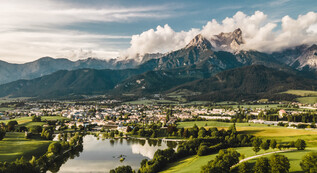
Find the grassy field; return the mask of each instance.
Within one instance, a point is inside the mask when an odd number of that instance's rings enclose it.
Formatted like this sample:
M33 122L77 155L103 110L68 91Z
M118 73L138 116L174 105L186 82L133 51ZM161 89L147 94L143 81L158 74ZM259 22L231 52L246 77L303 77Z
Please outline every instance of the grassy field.
M289 159L291 167L290 168L290 172L295 173L302 172L302 170L300 166L300 163L303 157L310 152L317 152L317 147L309 147L311 148L306 148L306 150L302 151L294 151L290 152L280 153L278 154L284 155ZM247 161L250 162L248 163L255 164L256 160L260 158L260 157ZM262 156L265 157L269 158L273 154L269 154L269 155Z
M25 133L19 132L7 132L6 136L5 137L1 142L0 140L0 162L9 161L13 161L22 156L27 159L31 159L32 155L39 156L44 154L47 150L48 146L51 142L52 141L39 140L35 140L25 139L24 134Z
M236 127L239 132L246 134L251 134L256 136L267 137L277 137L294 136L313 135L317 135L317 131L312 130L296 129L283 127L269 126L263 124L245 123L236 123ZM178 124L178 128L183 128L181 127L188 128L195 126L193 125L195 124L199 127L205 127L207 128L216 127L219 129L226 129L232 125L233 123L220 122L216 121L191 121L187 122L179 122Z
M186 158L170 164L166 169L160 173L184 173L199 172L202 166L207 164L210 160L213 160L216 156L218 154L210 154L212 155L202 156L196 156L198 155L188 157ZM285 153L279 153L288 157L290 161L291 167L290 172L300 172L301 170L299 164L303 156L309 152L313 151L317 152L317 147L310 147L303 151L296 151ZM239 153L244 155L245 158L250 157L255 155L254 150L253 152L252 147L238 147L240 148L235 148ZM275 151L278 151L278 149L272 150L274 149L270 149L266 151L262 150L256 154L262 154ZM255 161L259 158L255 158L255 159L250 160L247 162L251 163L255 163ZM272 155L267 155L264 157L269 157Z
M317 91L305 90L287 90L289 91L282 92L282 93L295 95L304 97L305 96L317 96Z
M291 165L291 172L300 172L301 170L299 164L301 160L304 155L311 151L317 151L317 131L300 129L294 129L290 128L269 126L261 124L255 124L243 123L236 123L237 130L241 133L250 134L257 136L259 136L263 139L276 139L278 143L288 143L298 139L302 139L306 141L308 148L304 151L296 151L288 153L281 153L289 158ZM170 164L162 173L187 173L200 171L202 165L206 165L209 161L214 159L217 154L213 154L206 156L191 156ZM203 126L207 123L208 127L215 127L227 129L232 123L219 122L215 121L198 121L194 122L180 122L178 127L191 127L195 124L199 126ZM237 151L245 156L245 158L250 157L256 154L252 151L252 147L241 147L236 149ZM261 150L258 154L261 154L274 151L277 151L277 149L273 150L272 149L265 151ZM256 159L248 161L251 163L255 163ZM272 155L268 155L265 157L269 157Z
M14 108L8 107L1 107L0 110L0 112L12 110Z
M251 109L256 108L262 108L264 109L277 108L278 105L279 107L279 104L259 104L255 105L234 105L231 107L236 108L239 106L241 107L239 108L253 108Z
M137 100L135 101L125 102L125 104L146 104L144 105L149 104L153 104L164 103L173 104L177 103L177 102L169 100Z
M195 123L198 127L229 127L234 124L232 123L223 122L215 121L189 121L187 122L179 122L178 125L179 128L183 128L181 127L188 128L193 127ZM267 127L267 125L262 124L244 123L236 123L236 127Z
M308 104L312 104L317 103L317 97L300 97L295 99L297 100L297 101L301 103Z
M188 157L184 159L178 161L171 164L163 171L160 173L183 173L200 172L201 167L204 165L205 165L211 160L215 159L217 153L215 154L213 154L205 156L196 156L198 155ZM253 152L251 147L240 147L235 149L241 154L244 154L245 158L255 155L255 153ZM277 149L275 150L270 149L270 150L265 151L268 152L277 151ZM263 151L261 151L257 153L260 154L266 153Z
M9 120L4 120L0 121L2 124L2 122L7 123L10 121L15 120L18 122L18 125L22 125L28 127L36 125L42 125L46 123L44 122L32 122L32 117L20 117L22 118L18 118ZM59 120L66 119L68 118L57 116L42 116L41 120L43 121L48 120Z

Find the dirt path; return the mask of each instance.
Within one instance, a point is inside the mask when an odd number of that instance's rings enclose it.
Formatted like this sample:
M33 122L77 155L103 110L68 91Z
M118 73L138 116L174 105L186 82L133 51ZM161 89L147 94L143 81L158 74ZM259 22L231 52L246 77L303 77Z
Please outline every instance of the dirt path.
M289 152L296 151L296 149L293 149L289 150L283 150L271 152L262 154L249 157L239 161L240 162L236 164L231 167L232 168L236 167L237 166L241 163L255 158L267 155L276 153L280 153Z

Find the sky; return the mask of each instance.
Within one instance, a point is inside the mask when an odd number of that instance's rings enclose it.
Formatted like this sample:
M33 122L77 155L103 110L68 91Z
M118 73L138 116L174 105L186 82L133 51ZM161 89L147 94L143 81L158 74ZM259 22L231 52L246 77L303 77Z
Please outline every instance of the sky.
M57 0L0 0L0 60L15 63L22 63L32 61L47 56L55 58L67 58L71 60L76 60L91 57L106 59L121 57L134 57L138 54L153 53L160 52L165 53L185 47L195 35L200 34L208 38L221 32L230 32L237 28L241 28L246 42L243 49L254 49L265 52L271 52L302 44L312 44L317 42L317 0L238 0L203 0L199 1L185 0L161 0L157 1L141 0L69 0L65 1Z

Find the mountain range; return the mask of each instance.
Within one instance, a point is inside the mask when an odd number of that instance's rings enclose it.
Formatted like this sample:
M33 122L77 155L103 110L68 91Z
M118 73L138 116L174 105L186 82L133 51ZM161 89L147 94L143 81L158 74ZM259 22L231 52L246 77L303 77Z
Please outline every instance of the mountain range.
M156 94L166 95L180 91L187 91L188 95L183 96L188 100L214 100L212 101L269 98L279 98L283 96L278 93L291 89L301 89L314 90L316 85L317 57L317 45L302 45L272 53L266 53L253 50L243 50L239 47L245 43L241 29L237 29L229 33L221 33L210 38L207 38L200 34L193 38L184 48L165 54L147 54L134 59L128 58L112 59L108 61L90 58L85 60L72 61L65 59L42 58L36 61L24 64L11 64L4 62L0 62L0 96L46 98L66 98L71 96L90 95L107 95L121 97L125 95L132 95L136 97L152 96ZM284 100L294 98L284 94Z

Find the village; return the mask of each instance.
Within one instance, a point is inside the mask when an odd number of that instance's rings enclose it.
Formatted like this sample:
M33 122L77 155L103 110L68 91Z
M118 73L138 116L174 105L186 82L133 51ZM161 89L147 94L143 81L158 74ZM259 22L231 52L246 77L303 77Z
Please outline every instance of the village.
M93 130L98 131L104 128L109 129L115 129L122 132L126 132L128 124L145 124L160 123L165 127L169 125L184 121L195 121L210 120L230 122L244 122L260 124L274 125L276 126L281 124L286 127L295 127L300 124L304 124L308 126L316 122L315 117L311 119L290 120L289 117L314 112L316 113L317 105L305 105L298 103L293 103L287 105L280 103L273 107L260 105L244 106L240 106L224 105L220 106L200 105L143 105L121 104L112 104L115 102L109 101L103 101L92 104L90 103L83 103L79 104L73 103L56 102L52 103L26 102L20 107L10 110L0 112L0 120L7 120L24 117L37 116L58 116L63 117L69 120L65 124L68 128L94 126ZM57 131L61 126L56 126ZM290 105L293 107L289 109Z

